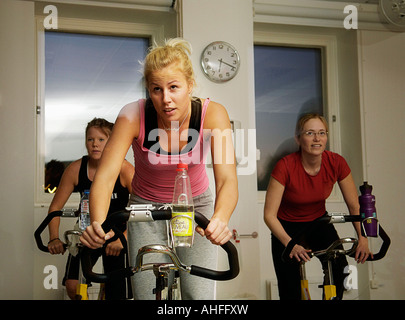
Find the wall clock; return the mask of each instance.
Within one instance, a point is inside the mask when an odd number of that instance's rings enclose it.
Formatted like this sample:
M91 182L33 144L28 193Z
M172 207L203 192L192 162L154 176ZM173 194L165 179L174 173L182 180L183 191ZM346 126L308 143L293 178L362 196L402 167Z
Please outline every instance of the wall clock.
M400 29L401 30L405 30L405 1L401 0L380 0L379 3L379 8L381 13L388 23L395 27Z
M206 46L201 55L201 63L202 69L205 75L212 81L218 83L222 83L230 80L235 77L239 70L240 64L240 58L239 54L235 48L227 42L221 41L215 41Z

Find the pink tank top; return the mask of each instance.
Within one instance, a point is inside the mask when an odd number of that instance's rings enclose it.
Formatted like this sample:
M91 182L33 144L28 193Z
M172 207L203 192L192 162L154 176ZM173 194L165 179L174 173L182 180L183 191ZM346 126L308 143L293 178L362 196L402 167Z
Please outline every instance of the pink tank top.
M143 146L145 137L145 100L141 98L138 102L139 106L140 125L138 138L133 140L132 145L135 162L135 173L132 182L132 193L147 200L162 203L171 203L173 195L174 183L178 163L184 163L188 164L188 172L190 179L193 197L197 196L205 192L209 186L209 180L205 169L206 163L206 158L210 148L210 136L204 138L203 124L208 104L210 100L206 99L202 107L201 118L201 123L199 133L194 132L198 138L194 146L189 152L185 153L167 155L165 154L159 154ZM164 130L159 129L159 132L165 134Z

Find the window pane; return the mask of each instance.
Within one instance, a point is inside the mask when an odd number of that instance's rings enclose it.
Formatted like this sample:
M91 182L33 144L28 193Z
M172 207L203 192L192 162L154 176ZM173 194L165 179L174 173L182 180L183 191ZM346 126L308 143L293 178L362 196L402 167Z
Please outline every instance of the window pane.
M146 96L146 92L142 80L141 66L139 61L143 61L150 41L145 38L141 38L55 32L45 32L45 131L45 165L54 159L62 162L66 165L72 161L80 158L87 153L85 146L85 126L95 117L104 118L111 122L115 122L118 113L125 104ZM45 182L45 186L50 183Z
M120 109L127 103L146 96L145 89L142 81L141 66L139 62L144 59L150 40L143 38L137 38L51 32L45 32L45 162L55 159L62 161L71 161L79 158L86 153L84 141L84 133L87 123L95 117L102 117L114 123Z
M320 48L306 48L254 45L255 71L255 85L257 146L260 151L260 159L257 164L258 182L258 190L266 190L271 173L276 163L281 157L298 150L294 137L295 125L298 118L301 114L311 112L323 113L322 80L322 53Z

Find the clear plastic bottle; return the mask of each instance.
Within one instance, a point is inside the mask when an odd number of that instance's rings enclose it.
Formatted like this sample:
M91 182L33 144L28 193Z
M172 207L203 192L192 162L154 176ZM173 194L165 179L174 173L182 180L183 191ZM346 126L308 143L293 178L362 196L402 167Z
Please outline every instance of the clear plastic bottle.
M177 175L175 179L172 208L172 214L171 225L174 247L192 247L194 236L194 208L190 180L187 172L188 168L187 164L177 164Z
M89 190L85 190L81 199L80 204L80 209L79 226L79 230L84 231L90 224L89 203Z

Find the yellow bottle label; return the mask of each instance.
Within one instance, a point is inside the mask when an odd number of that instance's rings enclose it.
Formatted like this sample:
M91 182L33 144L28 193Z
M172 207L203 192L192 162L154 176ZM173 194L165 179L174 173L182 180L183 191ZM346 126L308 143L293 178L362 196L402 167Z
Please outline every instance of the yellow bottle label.
M193 234L193 226L194 212L172 212L172 217L171 224L173 235L174 236L180 237L187 236L192 236Z

